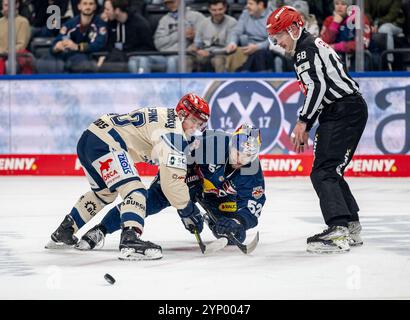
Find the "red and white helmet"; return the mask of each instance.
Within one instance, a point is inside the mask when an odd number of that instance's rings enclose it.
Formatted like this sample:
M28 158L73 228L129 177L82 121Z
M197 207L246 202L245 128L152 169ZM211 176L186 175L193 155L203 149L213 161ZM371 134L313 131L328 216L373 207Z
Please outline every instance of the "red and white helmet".
M193 93L190 93L183 96L178 103L176 110L177 113L182 110L185 112L185 116L191 115L202 121L206 123L209 119L210 113L209 105L204 99Z
M285 30L289 33L293 40L298 40L293 37L291 31L290 33L290 28L294 22L301 30L304 25L304 21L300 13L294 8L290 6L284 6L280 8L271 13L267 20L267 32L269 36L269 40L270 40L272 44L276 44L273 36Z

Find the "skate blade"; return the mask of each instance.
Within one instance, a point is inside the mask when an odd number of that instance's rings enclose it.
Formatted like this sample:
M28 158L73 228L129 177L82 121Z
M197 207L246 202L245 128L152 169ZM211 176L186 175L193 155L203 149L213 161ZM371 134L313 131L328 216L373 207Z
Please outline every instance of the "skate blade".
M88 251L92 250L91 247L88 242L84 240L80 240L75 246L74 248L81 251Z
M86 251L97 250L103 248L105 243L105 240L102 240L96 244L94 248L91 248L90 244L85 240L81 239L75 246L74 248L81 251Z
M318 243L316 244L308 244L307 248L307 252L317 254L334 254L345 253L350 251L350 247L345 245L343 246L324 246Z
M132 261L147 260L155 260L160 259L162 258L162 254L161 250L155 249L146 249L145 254L137 253L136 253L134 249L130 248L125 248L121 249L120 254L118 258L120 260Z
M51 240L45 245L45 249L58 249L56 250L70 249L74 247L74 245L68 245L64 243L60 242L59 243L55 242L52 240Z
M363 245L363 241L360 237L356 237L356 239L354 239L351 235L349 238L349 245L352 247L358 247Z
M350 247L359 247L363 245L363 241L361 242L349 242Z

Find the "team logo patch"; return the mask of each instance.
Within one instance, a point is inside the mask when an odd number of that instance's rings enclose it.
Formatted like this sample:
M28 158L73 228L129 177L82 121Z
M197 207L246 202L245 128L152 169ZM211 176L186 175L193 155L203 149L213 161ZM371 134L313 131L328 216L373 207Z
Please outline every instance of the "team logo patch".
M116 169L114 163L115 163L113 158L111 154L102 157L96 161L100 174L104 182L108 185L113 183L120 179L120 177L119 173Z
M221 203L218 207L219 210L223 212L236 212L237 210L237 206L236 202L223 202L225 203Z
M257 186L259 187L254 187L252 193L253 198L258 199L259 199L263 196L264 192L264 188L263 190L262 186Z
M107 32L107 28L105 27L101 27L99 28L99 32L101 35L105 35Z
M109 172L111 167L111 162L113 162L113 159L110 158L104 161L99 161L100 167L99 169L102 176L105 172Z

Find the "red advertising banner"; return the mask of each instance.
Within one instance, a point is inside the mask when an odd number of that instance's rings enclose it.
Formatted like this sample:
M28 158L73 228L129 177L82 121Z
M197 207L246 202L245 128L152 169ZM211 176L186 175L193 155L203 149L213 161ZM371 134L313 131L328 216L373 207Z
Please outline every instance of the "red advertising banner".
M83 171L76 155L20 155L0 155L0 175L65 176L80 176L84 175ZM346 176L373 177L410 177L410 155L360 155L354 157L346 170ZM261 155L260 160L262 168L266 177L307 176L310 174L313 161L313 155ZM157 167L143 163L136 164L140 176L154 176L157 172Z

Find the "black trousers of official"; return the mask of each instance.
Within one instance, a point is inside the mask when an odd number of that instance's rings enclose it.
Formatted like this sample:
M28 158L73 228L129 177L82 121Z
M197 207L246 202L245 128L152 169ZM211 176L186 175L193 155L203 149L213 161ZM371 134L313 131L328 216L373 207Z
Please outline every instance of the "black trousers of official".
M348 221L359 221L358 212L359 208L355 199L347 183L344 178L344 170L351 160L364 130L368 116L367 105L361 95L358 93L343 98L324 108L319 117L319 126L315 135L314 151L315 157L310 177L314 188L319 198L321 210L326 224L329 226L338 225L347 226Z

